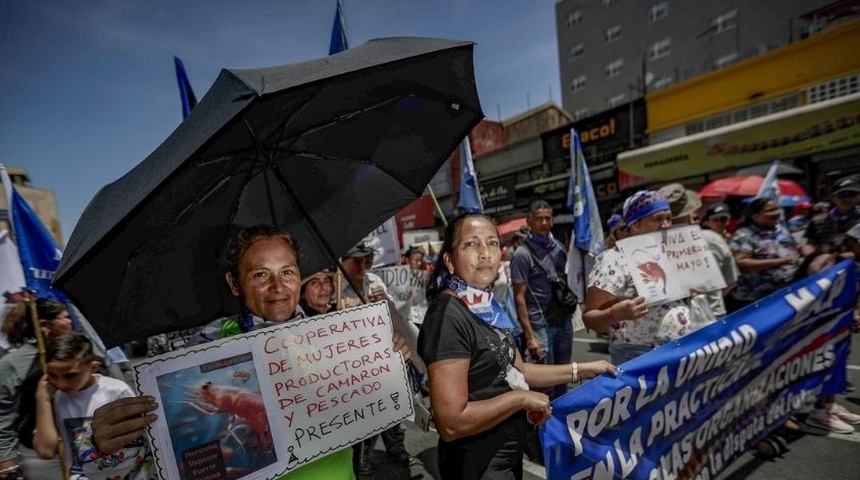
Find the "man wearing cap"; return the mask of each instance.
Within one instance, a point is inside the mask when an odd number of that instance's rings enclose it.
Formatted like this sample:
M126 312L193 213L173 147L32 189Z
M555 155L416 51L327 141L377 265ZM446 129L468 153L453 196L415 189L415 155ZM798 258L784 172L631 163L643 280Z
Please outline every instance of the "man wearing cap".
M722 235L714 231L702 229L702 237L707 243L723 276L726 285L726 289L709 292L702 294L707 301L713 314L717 318L725 316L727 312L723 297L736 284L739 271L728 244ZM663 187L659 190L669 201L671 208L673 225L683 225L692 224L692 216L702 205L697 193L676 182ZM718 205L709 210L717 209L722 205ZM719 216L720 212L713 212Z
M713 206L707 209L701 219L701 226L703 229L712 231L721 236L724 240L728 240L731 236L728 232L728 225L731 218L731 214L728 205L722 203Z
M362 305L361 295L370 303L384 300L388 301L393 323L396 332L404 336L413 352L417 352L417 332L410 329L409 324L400 316L382 278L369 271L373 264L374 250L369 243L362 241L355 245L343 255L341 262L347 277L341 284L340 296L337 305L338 310ZM417 464L417 459L407 453L404 442L405 434L402 426L398 424L380 433L388 455L394 460L409 466ZM356 445L354 460L357 475L370 475L373 471L373 466L370 460L377 437L373 436ZM413 354L412 362L420 371L423 367L423 362ZM360 290L360 294L355 289Z
M800 268L807 273L815 273L817 264L825 265L829 262L820 261L827 256L833 257L854 258L854 253L849 247L850 242L848 233L860 220L860 174L841 178L834 183L832 197L834 207L825 215L814 217L806 231L807 245L804 245L805 252L813 252ZM805 422L809 426L826 431L849 434L854 432L854 425L860 425L860 416L837 404L835 395L827 395L817 402ZM853 391L853 385L849 384L849 389Z
M825 215L813 219L806 230L806 239L811 247L808 251L814 250L816 255L825 254L834 254L842 256L852 256L844 244L846 232L860 220L860 179L860 175L852 175L838 180L834 183L832 197L835 206Z
M684 300L676 300L657 305L646 305L644 297L638 295L627 260L617 248L610 248L598 255L594 269L589 277L583 320L587 327L601 333L606 332L610 334L609 350L612 363L618 365L693 331L689 321L690 310ZM672 224L670 204L658 191L639 191L624 201L622 218L627 226L628 237L669 229Z

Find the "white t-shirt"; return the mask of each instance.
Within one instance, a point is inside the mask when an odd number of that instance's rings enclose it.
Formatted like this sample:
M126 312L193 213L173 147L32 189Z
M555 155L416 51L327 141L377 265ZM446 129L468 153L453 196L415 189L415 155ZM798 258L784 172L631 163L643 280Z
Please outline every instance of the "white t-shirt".
M82 466L79 455L85 444L90 442L86 432L92 432L89 428L95 410L99 407L117 399L134 396L132 389L124 382L120 380L95 374L95 383L87 388L71 394L66 394L60 391L55 392L53 403L56 425L64 442L66 459L72 474L83 474Z

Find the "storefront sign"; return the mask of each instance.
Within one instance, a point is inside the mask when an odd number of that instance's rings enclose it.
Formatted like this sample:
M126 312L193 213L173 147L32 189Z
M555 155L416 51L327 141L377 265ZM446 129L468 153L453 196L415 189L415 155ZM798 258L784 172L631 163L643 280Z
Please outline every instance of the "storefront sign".
M399 211L395 216L398 228L402 232L407 230L411 230L423 228L431 228L435 226L434 209L432 198L428 195L424 195Z
M516 198L515 185L516 187L516 176L511 176L485 182L480 184L480 189L482 201L484 207L483 212L486 214L495 214L508 211L514 209Z
M860 144L860 94L854 94L846 97L771 115L641 149L618 154L619 183L622 189L657 181L666 181L761 163L777 158L782 159Z

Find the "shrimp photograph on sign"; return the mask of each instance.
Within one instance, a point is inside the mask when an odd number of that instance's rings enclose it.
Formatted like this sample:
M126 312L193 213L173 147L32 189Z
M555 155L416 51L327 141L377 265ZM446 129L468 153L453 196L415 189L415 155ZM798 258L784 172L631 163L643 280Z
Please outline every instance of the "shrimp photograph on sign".
M722 289L726 287L724 278L706 240L702 237L701 228L697 225L687 225L660 231L632 236L618 241L616 246L624 256L638 294L646 298L646 303L654 305L688 297L696 293L703 293Z
M276 478L299 467L385 430L414 414L405 362L394 349L391 316L385 301L310 318L298 320L147 359L134 366L134 384L139 394L154 396L158 403L158 419L148 430L160 479L195 480L207 478Z

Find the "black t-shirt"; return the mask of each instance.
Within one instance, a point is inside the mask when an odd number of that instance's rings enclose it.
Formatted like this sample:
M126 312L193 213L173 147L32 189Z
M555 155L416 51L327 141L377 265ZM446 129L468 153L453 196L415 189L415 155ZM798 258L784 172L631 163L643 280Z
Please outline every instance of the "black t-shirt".
M515 355L515 343L510 332L493 328L473 315L461 301L452 295L441 294L427 311L418 339L418 353L428 366L439 360L468 358L470 362L468 374L468 392L470 401L484 400L512 390L507 378L508 372L513 366ZM442 478L467 479L521 478L522 457L527 428L524 412L518 412L487 431L450 442L439 440L439 464Z

